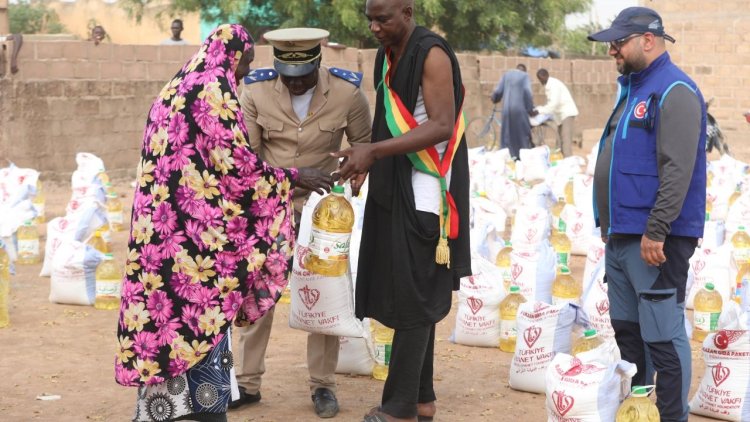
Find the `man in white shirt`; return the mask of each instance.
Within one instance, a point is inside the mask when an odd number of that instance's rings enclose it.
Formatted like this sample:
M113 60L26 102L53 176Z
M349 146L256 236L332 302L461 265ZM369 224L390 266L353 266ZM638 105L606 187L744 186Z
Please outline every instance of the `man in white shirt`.
M572 140L574 129L574 122L575 118L578 114L578 109L568 89L563 82L558 79L549 76L549 72L543 68L537 71L537 78L544 87L547 100L546 104L535 109L536 113L541 114L551 114L556 122L562 145L562 152L565 157L572 155Z

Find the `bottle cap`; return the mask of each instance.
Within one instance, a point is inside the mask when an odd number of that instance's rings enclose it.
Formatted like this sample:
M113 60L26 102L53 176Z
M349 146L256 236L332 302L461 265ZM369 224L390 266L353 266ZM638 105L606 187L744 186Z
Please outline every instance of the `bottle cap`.
M106 196L109 198L117 198L118 196L118 194L114 192L108 192Z
M560 274L570 274L570 269L566 266L560 266Z
M739 227L738 225L738 230L741 231L745 231L745 226L741 225Z
M334 193L343 194L345 191L343 186L338 184L333 186L332 191Z
M27 220L25 221L24 222L24 226L30 226L32 225L32 221L31 220Z
M113 258L113 254L111 253L105 253L104 256L105 259L108 260L112 260Z
M715 287L714 284L709 282L705 284L705 289L709 291L713 291Z
M584 337L587 338L593 338L597 336L597 330L594 329L584 330Z
M648 396L648 388L644 386L633 386L631 391L633 396L638 397L643 397Z
M509 289L511 293L516 293L520 292L520 288L521 287L513 285L515 286L510 286L510 289Z

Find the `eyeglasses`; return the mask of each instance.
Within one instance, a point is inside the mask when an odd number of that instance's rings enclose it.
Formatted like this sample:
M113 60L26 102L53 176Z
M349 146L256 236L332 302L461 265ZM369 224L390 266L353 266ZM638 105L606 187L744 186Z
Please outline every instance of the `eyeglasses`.
M609 43L610 48L614 49L615 50L619 53L622 47L626 44L632 39L639 37L640 37L644 34L632 34L628 36L614 41L613 41Z

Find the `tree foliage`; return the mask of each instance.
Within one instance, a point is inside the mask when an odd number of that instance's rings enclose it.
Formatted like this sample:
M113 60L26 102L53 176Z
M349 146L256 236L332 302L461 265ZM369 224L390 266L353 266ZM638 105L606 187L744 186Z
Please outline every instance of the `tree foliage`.
M35 1L23 0L16 3L10 3L8 9L9 24L11 33L32 34L54 34L63 32L65 28L60 22L59 17L53 9L48 8L46 4Z
M503 50L509 47L530 44L545 46L561 43L560 36L566 14L580 12L590 6L591 0L415 0L417 22L442 33L455 48L462 50L496 49ZM231 21L241 23L256 36L271 28L305 26L320 27L331 31L331 40L357 47L376 47L376 42L369 32L364 12L365 0L175 0L168 3L158 0L120 0L120 4L138 21L146 9L163 7L157 12L172 15L187 12L200 12L203 19L218 23Z

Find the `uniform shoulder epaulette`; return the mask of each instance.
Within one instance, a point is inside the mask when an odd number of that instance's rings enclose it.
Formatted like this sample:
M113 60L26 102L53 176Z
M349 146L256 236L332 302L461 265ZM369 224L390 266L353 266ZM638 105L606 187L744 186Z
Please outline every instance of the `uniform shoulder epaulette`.
M329 68L330 73L335 76L353 84L354 85L359 88L362 81L363 74L359 72L355 72L344 69L333 67Z
M250 72L244 79L244 84L249 84L262 81L272 80L278 77L278 72L272 69L266 68L260 69L255 69Z

